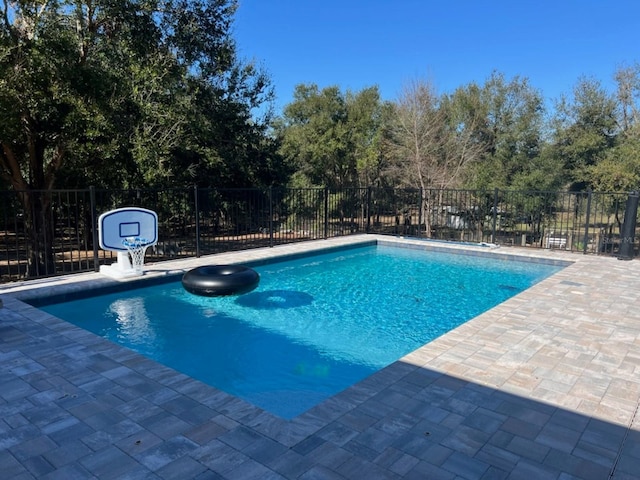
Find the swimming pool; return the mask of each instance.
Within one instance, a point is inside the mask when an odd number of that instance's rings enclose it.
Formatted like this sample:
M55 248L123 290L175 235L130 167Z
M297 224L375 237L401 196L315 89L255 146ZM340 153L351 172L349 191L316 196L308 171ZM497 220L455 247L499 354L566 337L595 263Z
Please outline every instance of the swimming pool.
M562 266L419 250L378 245L338 251L255 266L262 278L258 290L240 297L208 298L190 295L182 289L179 277L171 283L40 307L50 313L145 355L285 418L292 418L388 364L556 272Z

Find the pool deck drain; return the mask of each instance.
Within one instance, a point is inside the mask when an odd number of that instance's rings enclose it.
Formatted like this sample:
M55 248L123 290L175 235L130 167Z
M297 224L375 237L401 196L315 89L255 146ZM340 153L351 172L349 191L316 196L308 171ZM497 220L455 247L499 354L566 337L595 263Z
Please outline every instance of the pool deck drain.
M36 294L52 295L106 285L114 281L95 273L6 285L0 291L4 306L0 311L0 475L4 478L27 479L141 478L148 479L396 479L637 479L640 466L640 260L620 261L614 258L512 248L458 247L474 253L540 258L574 263L553 276L430 343L294 419L283 420L227 394L54 317L20 301ZM208 263L242 263L282 255L295 255L310 249L344 246L365 241L400 242L421 246L429 243L389 237L352 236L283 246L147 265L147 276L160 276Z

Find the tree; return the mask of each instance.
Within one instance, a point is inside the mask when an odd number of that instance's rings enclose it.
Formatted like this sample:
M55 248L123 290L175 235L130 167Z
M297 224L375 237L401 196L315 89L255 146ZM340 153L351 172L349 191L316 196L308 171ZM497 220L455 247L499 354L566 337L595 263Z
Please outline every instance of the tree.
M604 153L603 159L589 169L589 175L593 189L597 191L608 192L620 192L638 190L640 186L640 138L636 136L624 140Z
M640 134L639 130L640 128L640 63L637 63L632 66L622 67L617 70L614 76L617 84L616 98L619 105L619 127L622 133L636 135Z
M345 99L337 87L329 87L320 91L316 84L295 86L294 101L285 107L278 129L281 140L281 153L295 168L299 176L305 177L309 185L337 188L352 184L355 178L355 166L347 149L346 134L347 109Z
M439 98L430 82L414 81L405 86L399 98L395 103L395 109L391 124L387 132L388 136L387 146L389 155L391 159L388 172L399 186L416 187L424 189L441 187L442 179L440 175L440 156L443 145L446 140L443 138L445 121L443 111L439 109Z
M383 159L381 154L382 126L385 113L389 110L389 105L381 103L378 87L370 87L356 93L347 92L346 99L349 137L348 142L355 158L355 166L358 178L358 187L365 188L371 186L379 182L383 163Z
M616 73L615 77L617 84L616 98L618 110L617 121L618 128L614 146L603 153L603 158L594 165L590 166L588 173L593 188L602 191L608 191L612 192L637 190L640 186L640 63L633 66L620 68Z
M192 183L200 172L212 173L223 170L227 162L242 170L236 158L251 160L251 173L258 176L265 160L261 147L266 126L252 121L251 110L271 97L267 76L252 65L242 65L235 56L235 45L229 33L236 2L224 0L131 0L120 2L93 0L41 2L31 0L2 4L0 26L0 176L20 193L31 243L27 273L53 273L51 205L49 191L55 186L94 181L104 186L156 186L177 180Z
M476 189L489 190L496 188L507 188L523 181L523 177L531 172L531 166L536 163L544 144L543 128L544 124L544 111L542 98L539 92L532 88L527 79L516 77L507 81L502 73L494 72L481 88L474 84L456 90L454 96L474 111L478 120L475 124L476 131L473 136L485 147L480 159L467 173L465 185ZM539 184L536 189L544 189L547 185ZM532 178L524 183L534 183Z
M581 78L576 85L571 98L563 96L556 105L556 114L553 120L553 154L557 161L562 163L567 174L571 189L583 189L594 186L594 180L592 176L593 168L604 159L608 151L614 146L619 128L616 112L618 107L615 98L604 90L599 81L593 79Z
M365 185L368 181L373 181L378 174L379 157L379 140L378 135L382 108L377 87L368 88L356 93L349 92L343 93L336 87L328 87L320 90L317 85L297 85L293 102L286 106L277 128L281 142L281 153L289 163L295 166L299 185L309 185L323 186L333 189Z
M465 108L461 102L438 96L430 83L422 81L414 81L406 86L395 105L395 111L387 130L387 154L390 159L388 174L394 179L396 184L420 189L421 195L422 215L428 237L431 234L430 213L434 200L432 196L443 189L457 187L466 168L478 158L482 145L474 136L478 119L474 112Z

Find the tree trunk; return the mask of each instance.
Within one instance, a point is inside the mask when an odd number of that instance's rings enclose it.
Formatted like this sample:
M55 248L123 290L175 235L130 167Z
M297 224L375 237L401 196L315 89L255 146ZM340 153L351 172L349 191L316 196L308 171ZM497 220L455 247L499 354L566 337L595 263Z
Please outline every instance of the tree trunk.
M428 190L424 188L420 188L420 192L422 196L423 220L425 227L425 232L424 234L426 238L432 238L432 219L430 213L432 209L432 204Z
M55 274L55 257L53 245L54 235L54 223L50 192L42 191L30 191L28 192L19 192L25 208L25 220L26 232L29 239L27 250L27 267L26 278L36 277Z
M64 154L64 147L58 146L55 150L52 161L45 172L45 148L43 143L30 138L28 163L31 176L30 183L23 175L23 170L20 165L19 159L10 145L3 141L0 156L1 176L12 185L24 209L25 231L28 242L27 249L27 265L26 278L55 274L55 259L53 247L54 231L53 213L51 203L51 190L55 174L61 165Z

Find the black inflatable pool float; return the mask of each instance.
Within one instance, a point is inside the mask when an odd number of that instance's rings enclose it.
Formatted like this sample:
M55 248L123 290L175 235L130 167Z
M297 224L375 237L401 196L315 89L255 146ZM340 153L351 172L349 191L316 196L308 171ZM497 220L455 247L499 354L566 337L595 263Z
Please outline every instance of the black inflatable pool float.
M196 295L205 296L220 296L237 295L249 292L255 289L259 282L260 278L258 273L254 270L248 267L239 265L213 265L198 267L187 272L183 275L182 282L184 288L189 292Z

